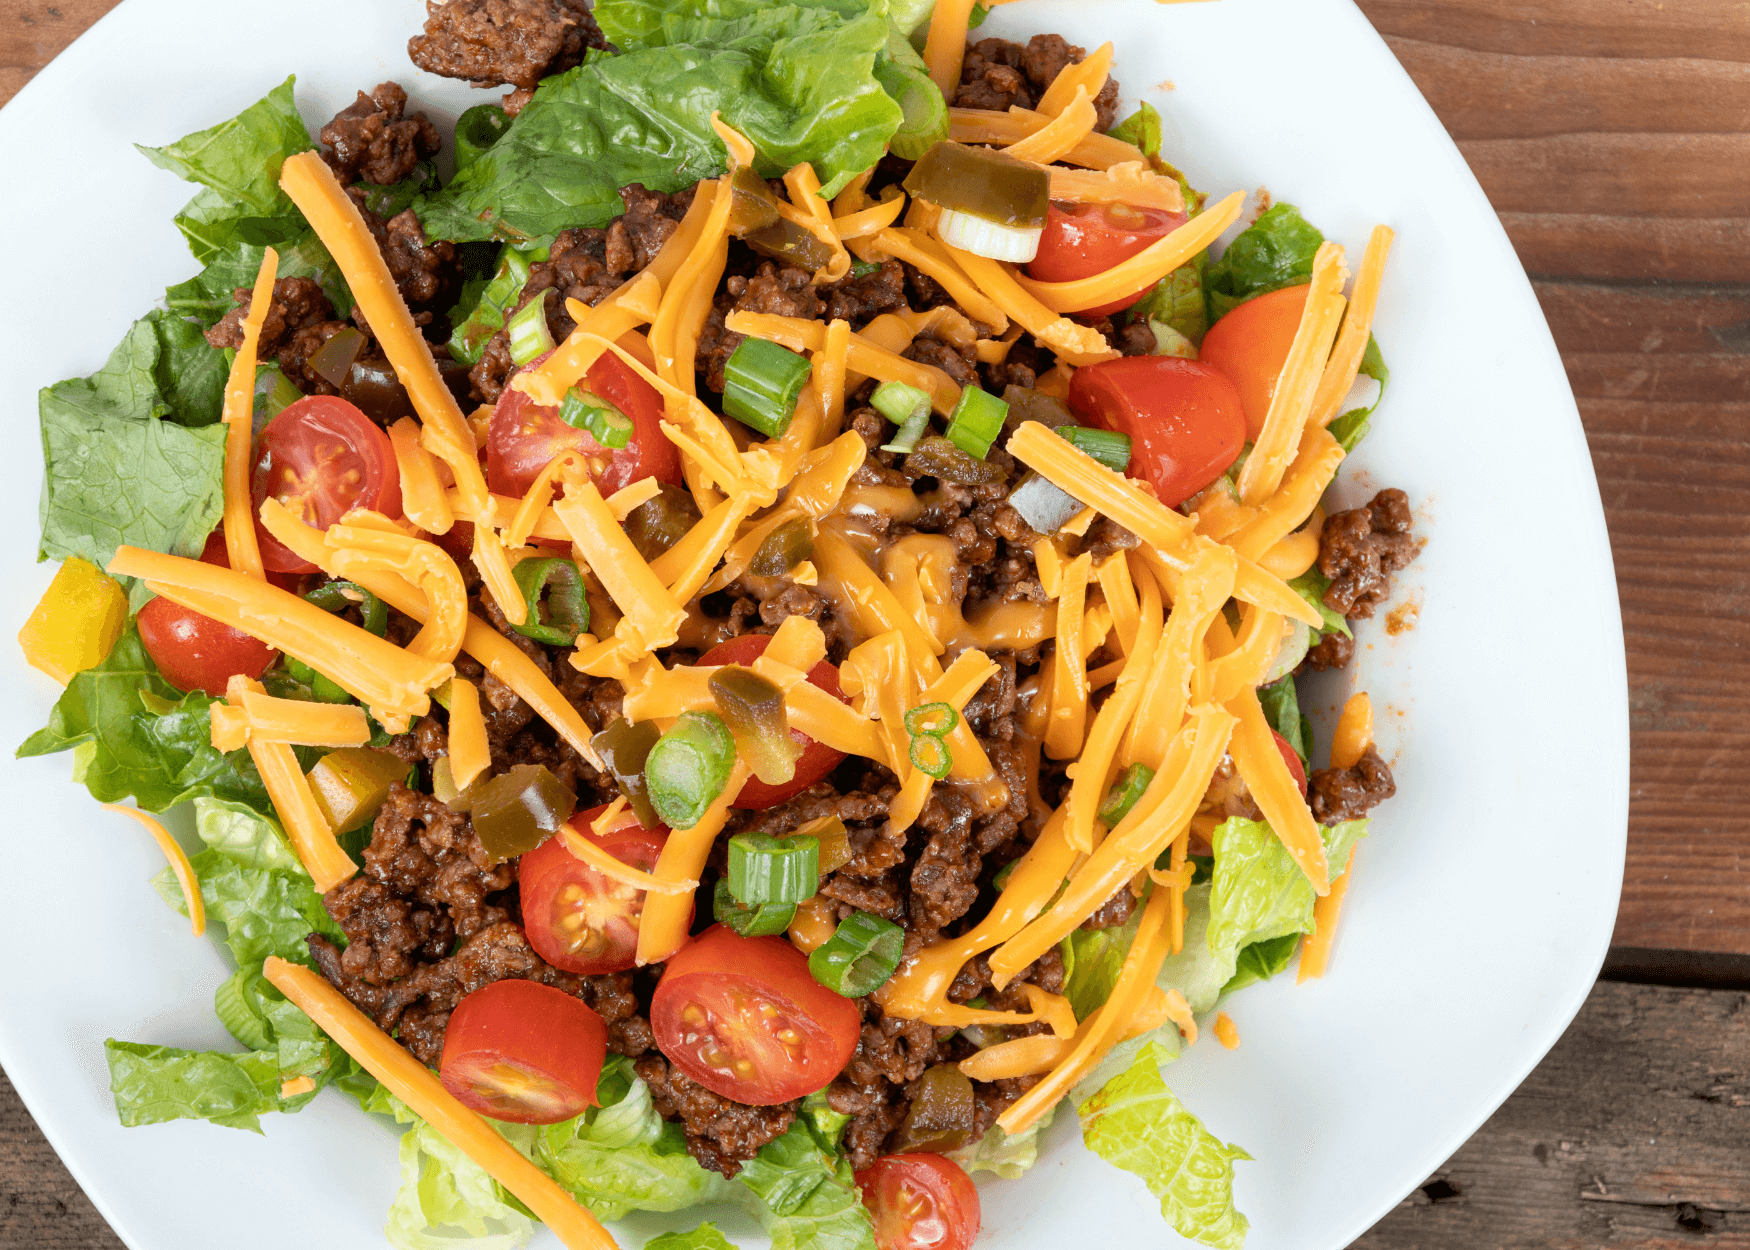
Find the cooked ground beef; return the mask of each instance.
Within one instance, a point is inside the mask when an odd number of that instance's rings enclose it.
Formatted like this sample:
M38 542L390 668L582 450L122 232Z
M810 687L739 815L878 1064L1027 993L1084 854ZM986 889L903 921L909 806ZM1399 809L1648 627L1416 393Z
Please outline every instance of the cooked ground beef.
M1333 768L1314 771L1309 783L1311 809L1319 824L1332 825L1360 818L1377 805L1395 794L1395 784L1390 768L1370 744L1365 753L1353 768Z
M276 356L291 349L298 336L332 326L316 345L345 324L335 320L334 306L315 280L305 277L277 278L272 289L272 300L258 339L259 358ZM251 311L253 300L253 287L239 287L232 292L237 305L204 333L211 347L236 350L243 343L243 323Z
M1324 634L1309 650L1305 658L1305 665L1314 671L1325 671L1346 666L1353 656L1355 643L1352 638L1336 633Z
M409 176L420 161L439 152L442 140L436 126L422 113L404 116L407 94L396 82L380 83L370 95L360 91L355 102L339 112L319 133L319 140L330 148L321 155L344 186L358 180L381 186L397 183Z
M659 1056L651 1055L637 1061L633 1068L649 1085L656 1110L667 1119L678 1119L685 1128L687 1149L702 1166L732 1178L740 1171L742 1162L755 1156L763 1145L784 1133L794 1120L800 1100L769 1106L749 1106L734 1102L700 1086Z
M731 312L742 311L812 319L820 317L825 306L819 288L812 285L812 275L804 270L762 259L750 277L733 273L726 279L698 340L696 355L697 369L713 392L721 394L725 385L723 367L746 336L726 329L725 320Z
M1093 930L1117 927L1126 923L1134 910L1138 899L1128 887L1120 889L1082 924L1081 929Z
M952 103L957 107L1005 111L1012 107L1032 108L1064 66L1082 62L1087 53L1055 34L1041 34L1022 45L998 38L983 39L967 46L959 88ZM1094 101L1097 117L1096 130L1108 131L1117 121L1118 83L1110 75Z
M822 315L827 320L843 319L849 322L854 330L859 329L875 316L906 306L905 270L901 263L890 258L881 261L878 267L860 277L854 272L839 282L826 286L823 290L826 306Z
M1327 519L1320 536L1319 569L1332 582L1322 598L1326 606L1346 616L1368 618L1390 596L1390 574L1410 564L1418 549L1412 534L1413 519L1404 490L1388 489L1379 492L1367 506L1334 514Z
M588 49L606 49L608 45L585 0L428 0L424 33L409 40L408 53L415 66L442 76L470 80L477 86L512 85L532 92L541 78L575 67Z

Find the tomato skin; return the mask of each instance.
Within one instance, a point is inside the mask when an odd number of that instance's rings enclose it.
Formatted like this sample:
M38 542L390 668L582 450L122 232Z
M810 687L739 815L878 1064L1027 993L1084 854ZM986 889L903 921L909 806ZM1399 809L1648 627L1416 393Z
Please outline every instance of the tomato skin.
M634 968L638 928L646 892L611 879L574 856L561 838L554 836L521 857L518 867L518 888L526 934L531 945L547 963L567 971L591 976ZM578 834L634 868L647 872L652 870L670 831L662 825L649 830L633 822L594 835L589 826L607 807L602 806L575 815L567 822ZM600 948L594 955L579 952L591 937Z
M136 617L143 645L165 679L182 691L202 690L215 697L224 697L229 678L235 674L257 679L276 659L279 652L249 635L161 596L149 601ZM200 558L203 563L229 568L223 530L216 530L208 539Z
M1236 460L1245 442L1245 422L1238 392L1225 375L1206 363L1161 356L1134 356L1077 368L1070 384L1069 407L1083 423L1128 434L1132 439L1132 456L1127 474L1151 482L1161 503L1174 508L1209 485Z
M387 434L352 404L337 396L308 396L287 406L263 429L256 443L251 492L256 514L267 497L277 498L305 522L325 530L355 508L369 508L393 519L400 517L402 506L398 466ZM256 530L265 569L283 573L311 573L318 567L301 559L269 533L257 519Z
M493 982L465 996L446 1025L439 1077L447 1090L466 1106L490 1118L522 1124L547 1124L570 1119L596 1103L597 1083L606 1052L607 1029L599 1014L580 1000L556 988L529 981L512 979Z
M873 1217L877 1250L968 1250L981 1228L981 1207L975 1185L962 1168L941 1154L916 1153L882 1156L873 1166L854 1173L854 1178Z
M1028 275L1040 281L1062 282L1095 276L1140 252L1187 221L1187 215L1158 209L1094 204L1051 204L1036 258L1028 264ZM1150 288L1144 287L1120 299L1077 311L1082 316L1099 317L1129 307Z
M1263 428L1274 389L1300 323L1310 287L1303 285L1264 294L1242 303L1220 319L1207 333L1198 357L1223 372L1238 388L1245 415L1248 438L1255 442Z
M1272 730L1272 735L1279 751L1304 798L1308 790L1308 782L1304 766L1292 745L1279 733Z
M855 1000L840 996L813 979L805 956L781 936L743 938L719 923L707 929L670 958L651 1002L650 1021L659 1049L691 1079L718 1094L751 1105L774 1105L821 1090L840 1073L858 1046L862 1014Z
M829 775L846 757L844 753L821 744L799 730L791 729L792 739L804 747L791 782L771 786L751 776L731 806L742 809L761 810L787 801ZM710 649L697 663L701 666L717 666L727 664L749 666L769 647L770 635L743 635ZM814 665L807 674L810 683L848 704L850 700L842 691L837 667L824 660Z
M555 456L568 449L583 453L591 463L591 475L604 495L649 476L677 486L683 482L679 450L660 430L663 408L659 393L612 352L605 352L586 374L587 388L620 408L633 422L632 438L624 449L605 450L586 431L575 429L560 419L557 408L537 405L507 382L491 419L487 443L487 479L493 492L521 497ZM545 355L525 367L535 367L546 359ZM596 466L605 457L605 468Z

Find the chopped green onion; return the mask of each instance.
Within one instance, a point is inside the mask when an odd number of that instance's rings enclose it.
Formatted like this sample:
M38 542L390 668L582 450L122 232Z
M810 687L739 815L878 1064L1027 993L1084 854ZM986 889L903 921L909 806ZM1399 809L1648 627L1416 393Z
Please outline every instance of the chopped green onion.
M554 290L549 286L512 315L507 326L510 353L514 363L518 365L529 364L554 348L555 344L547 322L547 304Z
M550 557L522 559L512 568L512 575L527 604L527 617L524 624L512 626L519 634L549 646L570 646L589 626L589 610L580 575L574 562L568 559Z
M287 655L283 657L285 670L295 680L309 689L312 701L328 703L352 703L351 696L339 685L294 657Z
M960 719L959 712L946 702L933 702L911 709L905 714L903 723L907 733L915 737L920 736L943 738L958 726Z
M481 292L477 303L452 333L448 346L452 359L471 366L478 364L493 337L504 327L506 317L520 295L529 277L530 265L528 258L507 244L502 250L496 271ZM458 143L462 135L458 128Z
M380 638L386 635L387 609L384 601L368 590L350 581L332 581L322 585L303 596L307 601L328 612L336 613L355 606L360 609L363 628Z
M811 376L812 366L806 358L775 343L751 337L743 340L724 365L725 386L722 403L725 413L769 437L780 437L789 428L800 393Z
M858 911L839 924L832 938L811 953L808 960L810 972L818 982L844 997L861 997L880 987L893 975L901 959L904 943L904 931L896 924L868 912Z
M747 668L731 664L718 667L708 679L708 687L720 716L736 740L737 752L747 762L755 777L767 785L782 785L792 780L803 747L790 733L783 691L771 680Z
M935 779L940 780L946 777L952 765L952 755L944 739L927 735L921 735L911 739L908 753L911 764Z
M622 716L592 737L591 744L627 801L642 827L653 828L660 823L650 800L643 772L650 751L660 737L660 730L653 719L635 723Z
M713 901L713 914L715 919L743 937L773 936L783 934L789 927L795 917L796 903L772 903L744 904L735 898L726 880L720 878L715 885Z
M1056 432L1072 445L1113 471L1123 472L1127 469L1131 456L1132 441L1130 435L1102 429L1072 425L1058 426Z
M731 894L741 903L800 903L815 895L819 879L819 840L811 836L775 837L764 832L736 834L729 840L727 880Z
M732 770L735 757L735 741L721 718L710 712L685 712L650 751L645 764L645 777L654 810L671 829L692 829L722 792Z
M1098 812L1099 819L1110 829L1117 826L1130 811L1154 778L1154 770L1147 765L1136 763L1129 766L1113 785Z
M885 417L900 427L892 442L883 446L882 450L910 454L928 429L931 410L931 395L925 391L900 382L888 381L877 387L870 398L870 403Z
M943 243L978 256L1013 263L1031 262L1037 256L1044 226L1011 226L990 221L973 213L944 208L935 227Z
M992 880L992 887L999 892L1003 891L1020 861L1018 858L1004 865L995 875Z
M749 565L749 571L757 576L771 577L788 575L796 566L812 557L814 545L812 526L807 518L798 518L778 527L762 543Z
M1008 412L1008 404L974 385L963 389L958 403L950 417L946 434L953 443L969 454L981 460L985 458L992 444L1001 432Z
M617 406L593 393L574 386L568 389L560 408L560 418L569 426L587 432L602 447L613 449L625 448L629 444L633 428L632 422Z
M854 279L860 279L881 271L883 267L880 262L870 261L853 261L849 275Z

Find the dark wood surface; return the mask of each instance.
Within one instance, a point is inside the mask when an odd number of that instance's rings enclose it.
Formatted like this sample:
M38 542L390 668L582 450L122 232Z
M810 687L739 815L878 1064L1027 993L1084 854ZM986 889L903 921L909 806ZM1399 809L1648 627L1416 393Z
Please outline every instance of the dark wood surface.
M1568 1033L1518 1092L1443 1169L1355 1244L1368 1250L1474 1250L1478 1248L1707 1247L1750 1250L1750 931L1750 481L1750 4L1740 0L1358 0L1459 143L1532 275L1579 401L1610 528L1627 642L1633 745L1629 858L1610 971L1639 984L1603 980ZM0 1250L107 1250L120 1245L64 1170L0 1076ZM0 0L0 102L112 5L111 0Z

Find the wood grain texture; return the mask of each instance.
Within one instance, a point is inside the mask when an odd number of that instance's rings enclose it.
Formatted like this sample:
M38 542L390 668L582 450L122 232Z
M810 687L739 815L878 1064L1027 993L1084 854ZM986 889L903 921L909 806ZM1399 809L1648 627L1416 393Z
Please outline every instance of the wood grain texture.
M1570 1030L1506 1103L1441 1170L1353 1245L1356 1250L1599 1250L1618 1247L1646 1250L1750 1250L1750 996L1741 992L1674 989L1604 982L1597 985Z
M67 1171L35 1125L4 1073L0 1070L0 1250L123 1250L123 1245Z
M40 0L0 0L0 103L10 99L38 71L94 22L114 7L115 0L57 0L53 4Z

